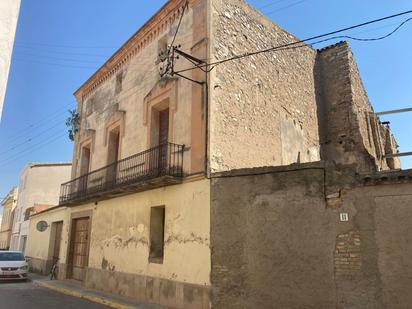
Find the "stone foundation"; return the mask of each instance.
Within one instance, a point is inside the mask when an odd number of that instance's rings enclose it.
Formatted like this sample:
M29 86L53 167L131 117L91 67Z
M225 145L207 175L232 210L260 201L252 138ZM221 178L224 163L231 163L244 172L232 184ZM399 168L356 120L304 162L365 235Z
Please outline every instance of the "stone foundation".
M31 272L43 275L49 275L53 264L53 260L47 260L36 258L28 257L29 261L28 260L29 266L30 272ZM66 272L67 266L68 265L59 263L58 268L58 270L57 279L61 280L66 279Z
M46 260L37 258L29 257L28 256L29 261L28 262L30 271L36 273L44 275L48 275L50 272L52 265L52 260Z
M145 302L157 304L174 308L197 309L205 308L210 308L210 287L186 283L134 274L115 272L100 269L88 268L86 274L85 287L95 289L136 299Z

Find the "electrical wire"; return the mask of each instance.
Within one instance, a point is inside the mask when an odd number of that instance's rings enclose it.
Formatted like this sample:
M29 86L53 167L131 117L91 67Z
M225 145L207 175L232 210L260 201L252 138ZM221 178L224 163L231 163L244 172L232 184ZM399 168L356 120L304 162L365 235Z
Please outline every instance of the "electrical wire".
M183 7L182 13L180 17L179 22L177 26L177 28L172 41L170 45L173 46L175 41L181 25L182 19L183 19L186 8L188 5L188 1L186 1Z
M315 36L301 40L293 42L278 46L272 47L265 49L247 53L207 64L199 65L203 67L220 65L227 62L244 58L264 53L275 51L281 48L288 47L315 40L316 39L325 37L344 32L355 29L386 20L391 19L412 13L412 9L404 12L373 20L352 26L344 28L327 33ZM387 35L382 38L370 39L357 39L360 41L367 41L380 40L387 37L392 35L400 29L408 20L406 20L396 29ZM174 72L177 73L181 73L199 68L197 67L193 67ZM343 37L345 36L336 36L336 37L328 39L329 40L336 38ZM317 44L318 42L316 42L311 44ZM321 42L325 41L320 41Z
M30 47L16 47L18 48L14 48L14 52L19 52L20 50L26 52L27 50L31 52L38 52L42 53L60 55L79 56L93 57L104 58L106 57L106 55L100 54L81 53L73 52L66 52L51 50L52 49L44 50L34 49Z
M63 61L74 62L84 64L82 63L91 64L97 64L102 62L100 61L86 60L69 58L65 58L50 56L45 56L36 54L28 53L24 53L17 51L16 50L15 55L20 56L18 55L24 56L33 57L50 59L55 60Z
M50 132L50 130L59 126L63 124L65 119L59 119L58 122L53 124L53 126L49 127L46 129L42 131L28 137L22 136L25 140L21 142L17 143L4 151L0 153L0 156L14 151L19 148L28 144L38 139L39 136L43 136L45 133ZM121 99L123 100L128 98L136 93L141 87L142 83L143 83L150 79L153 80L153 76L149 76L144 79L140 81L139 85L131 87L122 91L122 94ZM136 88L140 88L126 96L122 95L125 93ZM33 131L33 126L29 126L26 130L27 132L27 129L31 130L30 134L34 134ZM153 68L150 72L145 74L150 74L155 73L156 69L157 68ZM108 104L110 105L107 109L111 108L113 104ZM13 136L14 140L16 140L16 136ZM46 140L49 138L47 136Z
M29 133L35 132L36 129L43 126L44 124L48 124L48 120L51 119L56 119L54 118L61 114L63 109L67 112L67 108L73 107L73 103L69 103L59 108L53 112L44 117L40 118L36 123L33 123L15 133L15 134L9 137L6 141L10 139L14 141L22 136L26 135L29 130L31 132Z
M13 151L21 147L31 143L35 141L40 137L48 133L53 129L63 125L65 123L59 119L59 122L56 123L52 126L48 128L21 142L15 144L5 149L0 152L0 157Z
M27 139L32 139L31 135L36 133L36 129L49 124L49 119L54 119L59 116L67 113L67 109L71 107L73 108L73 102L58 109L54 112L40 119L37 123L33 123L19 131L15 134L6 139L14 142L22 138ZM134 64L127 67L129 73L135 71L142 70L141 64ZM138 87L140 87L140 83L139 85L134 87L130 87L130 89L123 90L122 93ZM141 83L153 77L149 77L144 79L140 81ZM157 69L153 69L150 73L154 72ZM137 65L138 69L132 69ZM144 58L141 62L145 62ZM30 135L29 138L25 136ZM145 57L152 57L150 56L149 55ZM66 119L63 119L62 122Z
M399 29L401 29L404 25L412 20L412 18L409 18L397 26L394 30L387 34L379 37L373 38L358 38L351 36L343 35L345 36L337 36L330 38L330 40L335 39L348 39L352 40L365 42L376 41L382 40L387 38L391 36L396 33Z
M80 69L93 68L91 67L79 66L75 66L57 63L53 63L42 61L33 61L31 62L42 64L57 66L71 68L82 68ZM184 14L185 10L187 6L187 0L182 13L182 14L173 39L173 44L177 36ZM46 58L64 61L81 62L87 62L82 60L72 59L67 59L59 58L51 56L45 56ZM14 150L18 147L24 145L33 140L29 139L24 142L11 147L11 149L9 149L3 153L0 153L0 155L4 154L10 151ZM50 46L57 47L73 48L73 46L54 45L50 44L32 44L39 46ZM56 137L51 141L40 145L46 145L55 140L66 134L64 134ZM21 61L27 61L27 59L21 59L15 58L16 60ZM23 153L31 150L34 148L29 148L23 151ZM33 55L27 54L27 56L31 56L40 57L37 55ZM16 157L14 156L8 159L15 159ZM101 48L99 47L86 47L89 48ZM49 130L40 133L39 135L49 131ZM76 47L74 48L87 48L85 47ZM135 87L131 87L130 89L126 89L128 91ZM138 91L136 91L131 94L132 95ZM52 127L56 127L58 124ZM27 47L21 45L19 46ZM131 67L129 65L128 69ZM141 82L145 81L146 79L142 81ZM19 44L15 44L18 46ZM86 61L89 62L91 61ZM131 95L127 96L128 97Z
M259 10L262 10L275 5L286 1L290 1L288 0L277 0L279 1L275 1L262 6L258 7Z
M87 66L81 66L69 65L54 63L44 61L34 60L21 59L19 58L13 57L13 60L15 60L19 62L29 62L29 63L45 65L59 67L63 68L82 69L96 69L95 67Z
M269 12L265 13L265 15L271 15L278 12L291 8L308 1L309 0L302 0L295 2L291 4L277 9Z
M21 152L16 156L11 156L6 159L2 160L0 160L0 167L2 167L11 163L12 162L16 161L16 160L26 156L28 154L32 154L33 152L38 150L60 139L67 134L66 132L63 134L61 134L53 138L38 144L34 147L31 147L26 149Z
M44 43L28 42L16 41L15 44L15 46L37 46L46 47L63 48L68 49L66 48L73 49L108 49L117 48L114 46L80 46L68 45L56 44Z

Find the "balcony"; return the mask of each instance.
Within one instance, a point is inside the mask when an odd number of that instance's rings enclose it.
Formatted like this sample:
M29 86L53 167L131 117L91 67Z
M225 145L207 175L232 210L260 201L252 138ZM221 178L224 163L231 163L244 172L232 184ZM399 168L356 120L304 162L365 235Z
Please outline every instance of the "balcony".
M183 159L184 145L179 145L171 143L167 143L155 147L116 162L104 167L81 176L61 185L60 200L60 205L78 204L85 201L94 199L101 200L130 193L151 189L167 185L181 183L183 175Z

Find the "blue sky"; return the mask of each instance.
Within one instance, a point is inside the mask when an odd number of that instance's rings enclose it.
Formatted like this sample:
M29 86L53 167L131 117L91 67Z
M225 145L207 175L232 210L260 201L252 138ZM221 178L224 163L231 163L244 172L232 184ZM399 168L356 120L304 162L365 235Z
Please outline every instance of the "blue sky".
M166 1L162 0L139 1L133 0L35 0L22 0L20 16L2 119L0 126L0 197L5 195L13 185L17 185L20 171L27 162L48 161L71 161L72 144L67 137L64 121L68 114L67 110L76 106L72 93ZM260 9L277 23L301 39L372 19L411 9L410 1L358 0L336 1L314 0L250 0L249 3ZM412 21L395 35L383 41L371 43L351 42L366 89L376 111L412 107L412 60L410 56ZM412 113L383 117L390 122L403 151L412 151L411 127ZM389 32L407 17L403 17L349 33L362 37L374 37ZM403 168L412 168L412 157L403 160Z

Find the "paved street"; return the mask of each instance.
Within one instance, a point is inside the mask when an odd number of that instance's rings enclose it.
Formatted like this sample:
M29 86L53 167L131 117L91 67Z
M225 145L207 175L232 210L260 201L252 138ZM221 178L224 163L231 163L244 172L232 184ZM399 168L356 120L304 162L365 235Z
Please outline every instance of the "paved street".
M0 282L0 309L52 309L56 308L61 309L105 309L110 307L108 307L78 298L72 297L37 286L30 282L14 283L4 283Z

